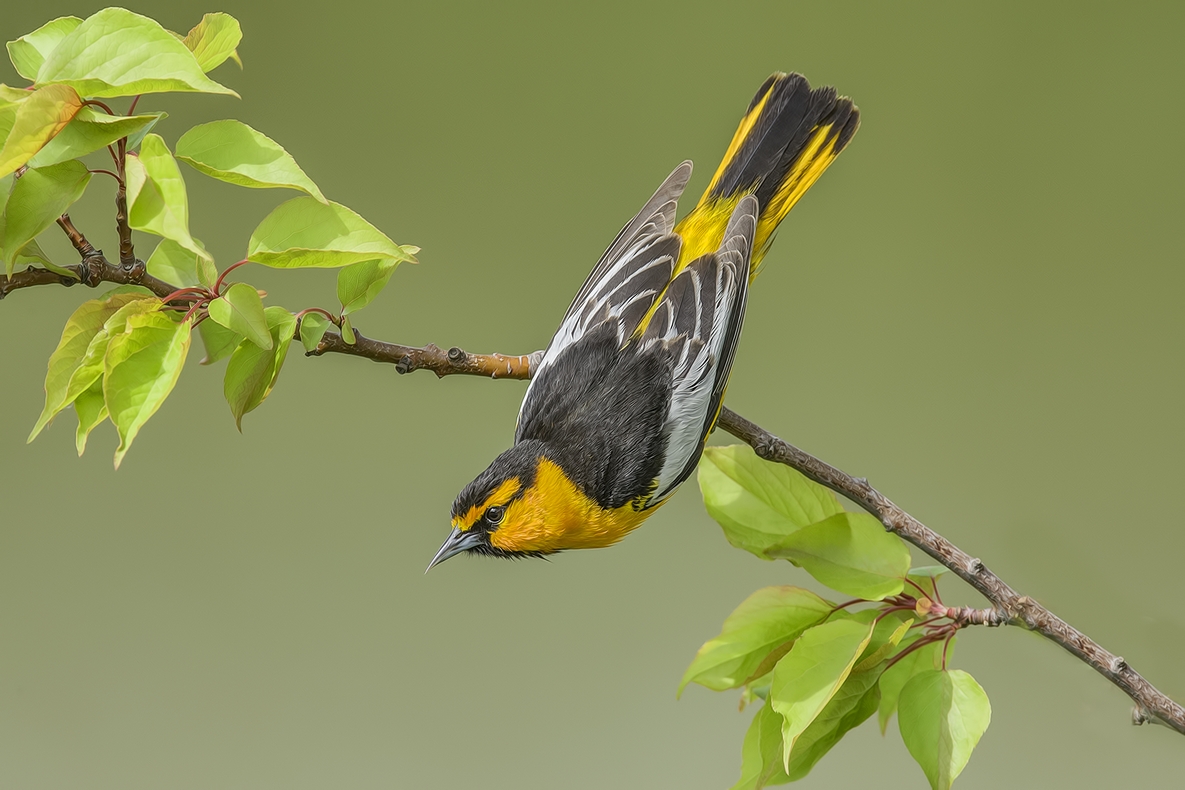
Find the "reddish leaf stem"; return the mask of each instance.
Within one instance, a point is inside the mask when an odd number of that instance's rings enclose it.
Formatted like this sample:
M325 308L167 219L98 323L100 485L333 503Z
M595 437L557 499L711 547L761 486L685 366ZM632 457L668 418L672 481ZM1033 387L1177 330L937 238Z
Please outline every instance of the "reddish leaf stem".
M240 267L250 263L250 261L244 259L230 266L220 274L215 283L213 289L214 294L221 295L222 291L222 286L225 279L231 272Z

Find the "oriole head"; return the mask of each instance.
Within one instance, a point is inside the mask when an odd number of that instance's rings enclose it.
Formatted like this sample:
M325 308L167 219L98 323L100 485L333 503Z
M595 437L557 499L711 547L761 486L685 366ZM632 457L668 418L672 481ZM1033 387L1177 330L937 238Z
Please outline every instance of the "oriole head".
M540 506L540 496L527 496L534 485L542 456L540 442L523 442L502 453L457 496L452 509L452 531L430 564L429 569L449 558L464 552L500 557L540 556L548 551L532 548L529 537L545 519Z

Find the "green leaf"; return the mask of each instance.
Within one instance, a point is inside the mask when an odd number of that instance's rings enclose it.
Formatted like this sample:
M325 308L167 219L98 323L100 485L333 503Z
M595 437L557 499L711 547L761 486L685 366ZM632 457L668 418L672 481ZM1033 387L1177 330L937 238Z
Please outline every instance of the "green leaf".
M89 434L108 417L101 380L97 380L74 400L74 406L78 420L78 426L76 432L76 449L80 457L84 454Z
M206 77L196 57L188 48L153 20L120 8L107 8L86 19L60 42L39 69L36 80L37 85L63 84L72 86L80 94L93 97L129 96L170 91L239 95Z
M120 436L120 444L115 454L115 465L117 469L141 428L160 407L172 390L180 374L190 345L192 325L190 321L177 322L161 311L128 317L126 332L111 337L104 363L103 392L110 418Z
M237 48L242 38L240 23L233 17L224 13L206 13L198 24L182 39L185 46L192 52L204 72L209 72L229 58L233 58L241 68L242 64L237 53Z
M899 728L906 747L925 773L933 790L948 790L966 765L973 750L990 723L991 709L987 694L968 673L960 670L925 670L915 675L901 690L898 706Z
M72 267L59 266L52 261L41 248L36 239L27 243L14 257L14 268L24 264L38 264L53 272L70 277L76 281L80 279L77 269Z
M755 714L742 744L742 758L741 777L731 790L758 790L770 785L783 784L791 780L784 772L782 752L781 716L765 703Z
M91 340L81 360L71 376L64 401L63 406L71 404L87 390L103 377L106 354L111 337L124 333L129 317L158 311L162 302L154 296L130 292L111 292L102 297L117 307L114 313L107 319L102 328Z
M832 493L785 466L763 461L746 445L706 448L699 466L698 479L708 513L721 525L729 542L733 545L767 559L766 550L797 530L843 511Z
M14 184L0 222L0 260L6 261L6 274L12 275L17 253L49 226L76 201L81 197L91 177L85 165L74 160L43 168L29 168Z
M295 331L295 317L281 307L268 307L265 312L274 350L268 351L245 339L234 351L228 363L224 381L224 393L240 431L242 416L259 406L272 390L277 380Z
M881 692L878 717L881 734L885 733L889 720L897 708L900 692L907 682L922 671L941 669L942 641L925 645L904 656L885 671L880 677L879 684Z
M210 302L208 309L210 318L219 324L243 336L264 350L269 350L274 346L261 299L255 288L245 283L234 283L222 296Z
M176 144L176 157L204 174L226 182L252 188L266 188L285 187L304 191L325 205L329 203L317 186L297 164L291 155L277 143L249 126L236 120L222 120L199 125L186 132Z
M164 112L158 112L156 113L148 113L154 120L142 129L130 135L126 144L126 151L138 151L146 135L161 121L168 117L168 113Z
M146 130L156 123L158 115L148 114L126 117L106 115L87 106L81 108L64 128L39 151L28 163L30 167L42 167L81 157L115 143L120 139Z
M823 621L832 611L833 605L808 590L790 586L762 588L751 595L725 620L720 634L702 646L683 677L678 690L679 695L689 682L694 682L717 691L736 687L745 683L768 655L779 647L793 641L805 630Z
M901 592L904 585L903 578L909 570L910 558L908 549L898 537L886 531L876 519L864 513L840 513L815 524L802 528L766 550L767 556L787 559L802 567L823 584L855 597L876 600Z
M807 630L798 638L789 652L774 668L770 696L772 707L783 716L783 761L788 769L797 740L818 716L843 685L857 660L872 636L873 627L850 619L836 619Z
M0 152L0 177L13 172L25 164L68 124L82 106L80 96L72 88L65 86L41 87L30 93L23 100L7 104L9 111L0 106L0 116L7 119L0 122L0 131L5 132L5 141ZM15 103L15 112L10 111Z
M367 260L381 258L399 261L412 260L411 255L350 209L333 202L323 204L311 197L298 197L283 203L264 219L251 235L246 259L277 268L336 268Z
M337 279L337 294L342 306L342 315L353 313L369 304L386 286L398 264L396 260L380 259L353 264L340 270Z
M82 363L91 342L103 328L105 323L120 307L129 302L130 298L117 299L96 299L85 302L68 318L59 343L49 360L45 386L46 398L43 410L27 441L31 443L55 415L68 405L67 395L71 378Z
M346 343L353 346L356 342L356 336L352 326L352 324L348 315L342 315L341 334Z
M818 761L848 732L867 720L876 711L879 698L877 680L880 674L880 664L864 671L853 670L836 693L795 742L786 771L789 781L796 781L806 776Z
M879 612L874 620L873 635L853 669L853 673L868 671L886 662L889 657L901 642L914 622L914 619L899 612L893 612L886 615ZM867 610L874 612L878 610Z
M311 353L317 347L330 325L330 321L318 313L307 313L301 318L299 329L302 344L306 351Z
M171 239L162 239L146 262L148 273L171 284L183 287L195 286L199 284L211 287L218 276L212 260L200 257ZM194 239L195 243L204 250L204 246L199 240Z
M289 187L307 192L322 202L326 202L320 191L284 149L265 135L236 120L221 120L192 127L177 143L177 156L203 173L227 182L256 188Z
M230 355L240 343L244 340L243 336L213 321L203 321L198 327L206 350L206 356L199 362L203 365L210 365Z
M81 24L82 20L72 16L56 18L36 30L6 44L10 58L18 74L34 82L37 74L44 61L65 37Z
M148 232L172 240L200 257L210 259L209 254L190 236L188 224L188 202L185 184L175 161L164 142L157 134L147 134L143 142L140 155L129 154L126 159L127 188L129 207L129 223L132 228Z

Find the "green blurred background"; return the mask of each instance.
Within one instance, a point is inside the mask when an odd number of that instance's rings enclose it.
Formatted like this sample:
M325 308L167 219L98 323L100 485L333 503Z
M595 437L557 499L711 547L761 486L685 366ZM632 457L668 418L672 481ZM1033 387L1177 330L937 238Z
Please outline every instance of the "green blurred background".
M698 163L689 195L699 195L753 92L772 70L797 70L856 98L865 120L854 142L786 222L754 292L727 403L764 426L860 476L1130 662L1165 691L1185 699L1185 615L1180 605L1185 537L1177 494L1185 471L1182 357L1185 9L1180 3L592 3L196 3L136 3L168 28L185 31L206 11L227 10L243 22L245 72L228 63L213 74L245 97L149 96L139 106L172 113L160 131L171 144L193 123L235 116L281 141L325 191L422 253L356 321L361 332L389 340L521 353L542 347L600 251L680 159ZM83 289L19 291L0 304L0 785L7 788L634 787L726 788L736 779L747 714L736 713L737 695L673 691L692 654L748 592L771 583L810 583L791 565L766 563L728 547L692 485L621 547L517 564L461 558L421 574L444 536L453 495L509 441L524 383L409 376L358 359L290 357L277 391L238 433L221 395L221 371L190 367L116 474L109 426L76 461L69 414L29 448L23 442L40 409L45 363ZM1161 727L1131 728L1126 697L1059 649L1017 629L965 632L954 660L990 692L994 720L958 787L1113 787L1181 782L1185 742ZM844 740L804 783L810 787L918 788L925 782L892 728L884 739L870 722ZM240 258L253 226L287 193L238 189L188 171L194 230L224 266ZM286 307L334 306L333 273L281 272L243 272ZM89 15L99 3L7 3L1 31L7 41L60 14ZM99 246L114 251L108 180L97 178L74 218ZM961 583L948 582L949 598L978 603ZM63 238L47 247L72 260Z

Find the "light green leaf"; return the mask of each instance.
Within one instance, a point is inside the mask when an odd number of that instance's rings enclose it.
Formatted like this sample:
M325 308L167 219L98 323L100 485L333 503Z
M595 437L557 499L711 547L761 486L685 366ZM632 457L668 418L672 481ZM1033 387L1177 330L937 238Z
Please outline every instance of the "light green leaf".
M148 273L171 284L181 287L195 286L200 284L210 288L218 276L212 260L200 257L171 239L162 239L146 262ZM201 242L195 238L194 241L200 248L205 249Z
M851 670L872 636L873 627L851 619L836 619L807 630L798 638L789 652L774 668L770 696L772 707L783 716L783 759L787 770L797 741L846 681Z
M210 319L243 336L266 351L274 347L261 299L255 288L245 283L234 283L222 296L210 302L208 308Z
M80 458L84 453L90 432L108 417L101 380L97 380L74 400L74 406L78 420L78 426L76 430L76 448Z
M146 130L156 123L158 116L150 114L125 117L108 115L86 106L81 108L69 123L27 163L32 167L42 167L81 157L115 143L120 139Z
M203 71L208 73L229 58L233 58L241 68L242 64L237 54L237 48L242 38L240 23L233 17L224 13L207 13L197 25L188 32L183 41L186 47L191 50Z
M789 781L796 781L806 776L818 761L848 732L867 720L876 711L879 698L877 683L881 668L877 665L865 671L852 671L837 692L798 738L793 748L786 771Z
M278 268L304 268L308 267L335 268L367 260L381 258L399 261L411 260L412 256L352 210L334 202L323 204L311 197L298 197L283 203L264 219L252 234L246 257L251 261Z
M832 604L809 591L792 586L779 586L761 589L751 595L725 620L720 634L702 646L683 677L678 690L679 695L689 682L694 682L714 690L734 688L745 683L771 652L797 638L805 630L823 621L832 612Z
M176 145L176 157L204 174L226 182L252 188L288 187L306 192L322 203L329 204L323 194L284 148L253 128L236 120L221 120L195 126L184 134Z
M127 188L129 207L129 223L132 228L148 232L172 240L200 257L210 259L209 254L190 236L188 222L188 202L185 184L175 161L164 142L157 134L147 134L143 142L140 155L129 154L126 159Z
M190 345L192 325L190 321L175 322L167 313L155 312L128 317L127 331L111 337L104 363L103 392L110 418L120 436L120 444L115 454L115 465L117 469L141 428L160 407L172 390L180 374Z
M6 274L12 275L17 253L49 226L76 201L81 197L92 175L81 162L73 160L43 168L29 168L14 184L0 222L0 260L6 261Z
M277 380L295 331L295 317L281 307L268 307L265 312L274 350L268 351L247 340L242 341L232 354L227 366L224 382L224 393L240 431L242 416L259 406L272 390Z
M361 309L367 305L379 294L389 281L399 261L380 259L353 264L339 270L337 281L337 294L342 306L342 314L349 314Z
M356 342L356 336L350 319L348 315L342 315L341 334L346 343L353 346Z
M18 267L24 264L38 264L49 270L61 275L68 276L77 282L80 278L76 268L56 265L42 249L36 239L26 244L16 255L14 267Z
M155 119L142 129L130 135L126 144L126 152L138 151L142 143L145 136L161 121L168 117L168 113L164 112L146 113L152 118Z
M25 164L68 124L81 107L81 98L72 88L65 86L41 87L30 93L22 101L6 104L8 108L0 107L0 131L6 131L5 141L0 152L0 177L13 172ZM10 111L15 103L15 112Z
M876 519L864 513L840 513L795 532L766 550L767 556L785 558L802 567L823 584L855 597L876 600L901 592L904 585L903 578L909 569L910 557L908 549L898 537L886 531Z
M969 761L972 752L990 723L991 707L986 693L968 673L960 670L925 670L915 675L901 690L898 706L899 726L903 741L926 775L933 790L948 790Z
M885 732L889 721L896 710L901 690L907 682L922 671L941 669L942 641L925 645L906 655L891 666L880 676L879 685L881 694L880 698L878 719L882 736Z
M759 790L770 785L783 784L791 780L785 774L782 756L783 751L781 729L782 717L768 704L763 704L755 714L743 742L741 776L730 790Z
M211 320L207 320L198 325L206 351L205 357L199 362L203 365L210 365L230 355L240 343L244 340L243 336Z
M55 18L33 32L7 43L10 59L19 74L31 81L35 81L38 71L45 60L65 37L81 24L82 20L72 16Z
M914 622L914 619L900 612L894 612L886 615L878 614L875 620L872 637L853 669L853 673L872 670L885 662L901 642Z
M78 366L71 375L63 406L71 404L103 376L105 358L111 337L124 333L129 317L155 312L161 307L161 301L154 296L128 292L115 293L110 292L103 297L117 306L116 311L107 319L102 328L91 340Z
M118 309L132 299L100 299L90 300L81 304L68 319L58 345L49 360L45 386L46 398L43 410L27 441L31 443L55 415L68 405L67 395L71 378L83 361L90 343L103 328L104 324Z
M832 493L785 466L763 461L745 444L723 447L709 447L705 449L698 471L699 483L708 512L722 527L730 544L768 560L765 550L797 530L843 511Z
M215 93L238 96L235 92L209 79L190 50L153 20L120 8L107 8L88 18L62 40L40 67L36 80L37 85L67 84L83 95L94 97L129 96L170 91Z
M330 321L319 313L307 313L301 318L299 329L302 344L307 353L314 351L330 326Z

